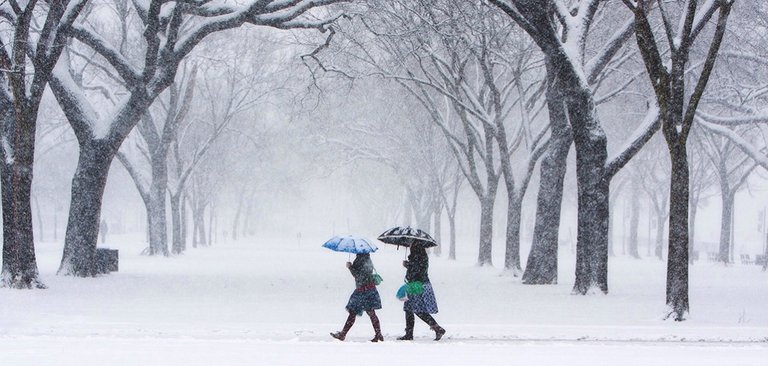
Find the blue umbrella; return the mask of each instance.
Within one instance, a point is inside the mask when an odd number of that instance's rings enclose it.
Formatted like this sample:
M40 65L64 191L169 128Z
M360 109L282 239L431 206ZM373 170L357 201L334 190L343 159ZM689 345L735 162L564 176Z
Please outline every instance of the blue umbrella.
M370 253L375 252L378 248L367 240L362 238L350 236L335 236L323 244L323 247L339 252L343 252L357 254Z

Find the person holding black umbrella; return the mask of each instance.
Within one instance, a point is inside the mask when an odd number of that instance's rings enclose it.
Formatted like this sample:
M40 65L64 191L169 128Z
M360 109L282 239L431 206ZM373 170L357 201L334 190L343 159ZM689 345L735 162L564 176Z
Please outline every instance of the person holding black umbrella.
M378 342L383 341L383 337L381 333L380 323L375 311L382 308L380 296L376 288L377 282L374 276L375 270L369 253L357 253L354 262L347 262L346 264L355 280L356 288L349 298L346 308L349 314L345 323L341 331L329 334L334 338L343 341L356 320L356 316L361 316L364 311L367 313L371 320L375 333L374 337L370 342Z
M413 340L413 332L415 320L414 314L430 326L431 330L435 331L435 341L440 340L447 330L441 327L431 315L438 312L438 308L435 296L428 274L429 259L426 250L423 246L415 245L410 245L410 253L407 260L403 261L403 264L406 269L406 282L411 283L420 282L422 291L408 295L403 307L404 308L406 323L405 334L397 340Z

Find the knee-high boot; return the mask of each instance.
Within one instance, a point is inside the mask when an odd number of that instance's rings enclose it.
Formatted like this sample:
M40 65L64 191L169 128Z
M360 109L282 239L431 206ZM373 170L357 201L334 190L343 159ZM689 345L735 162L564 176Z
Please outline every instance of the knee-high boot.
M426 313L417 313L416 315L426 323L428 324L433 331L435 331L435 339L436 341L440 340L445 333L445 329L438 325L436 321L430 314Z
M375 335L373 339L371 339L371 342L379 342L384 340L382 335L381 333L380 322L375 312L375 310L371 310L366 312L369 316L371 320L371 322L375 332Z
M350 312L342 330L338 332L332 333L330 333L331 336L344 342L346 335L351 328L355 322L356 316L354 313Z
M406 326L405 331L405 335L402 335L404 336L398 338L398 340L413 340L413 334L414 324L415 322L414 313L409 311L405 311Z

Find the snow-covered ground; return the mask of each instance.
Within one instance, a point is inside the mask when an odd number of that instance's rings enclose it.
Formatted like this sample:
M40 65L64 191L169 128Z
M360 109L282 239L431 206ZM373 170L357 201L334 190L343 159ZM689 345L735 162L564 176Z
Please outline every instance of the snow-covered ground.
M610 259L610 295L570 296L573 279L573 257L567 249L561 253L560 284L553 286L526 286L492 268L476 268L469 252L456 262L434 257L429 270L441 310L435 317L449 332L441 342L432 342L433 332L417 320L414 342L396 342L404 327L401 304L394 295L405 273L400 265L405 251L381 244L373 260L384 281L380 287L384 308L379 313L386 341L382 345L366 342L373 334L368 317L360 317L344 343L329 338L328 332L339 330L346 316L344 306L355 284L344 265L348 255L321 249L322 240L247 239L188 251L185 255L168 258L140 257L143 241L115 237L113 248L120 249L120 271L94 280L54 276L62 250L59 244L38 244L38 262L47 291L0 290L0 365L353 365L412 365L419 364L464 365L557 364L580 365L765 365L768 360L768 275L757 266L735 265L728 267L701 262L691 268L691 316L684 322L663 321L665 264L655 259L633 260L621 257Z

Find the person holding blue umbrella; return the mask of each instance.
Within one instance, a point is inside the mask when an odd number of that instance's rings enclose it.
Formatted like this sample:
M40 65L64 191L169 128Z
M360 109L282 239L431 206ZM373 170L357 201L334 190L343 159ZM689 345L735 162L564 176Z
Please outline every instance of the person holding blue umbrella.
M352 253L356 254L354 261L345 263L355 281L355 289L350 296L346 308L348 315L347 319L341 331L330 333L333 338L344 341L348 332L354 324L357 316L362 316L363 312L367 313L371 320L375 333L374 337L370 342L379 342L384 340L381 333L380 322L375 311L382 308L380 296L376 287L381 279L376 272L369 254L379 249L366 240L352 237L334 237L322 246L335 251Z

